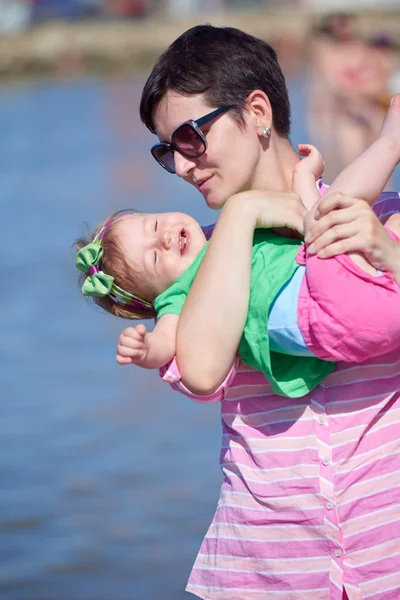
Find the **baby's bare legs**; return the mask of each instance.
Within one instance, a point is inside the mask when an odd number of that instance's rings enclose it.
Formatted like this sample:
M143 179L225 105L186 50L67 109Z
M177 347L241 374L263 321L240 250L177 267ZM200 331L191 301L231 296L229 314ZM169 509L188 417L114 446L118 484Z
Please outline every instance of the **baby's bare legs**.
M378 137L372 144L353 161L336 177L327 194L338 192L357 198L363 198L371 207L382 192L393 171L400 159L400 94L393 97Z
M400 159L400 94L393 97L377 140L372 144L338 175L326 193L327 197L339 192L345 195L365 200L371 207L382 192L393 171ZM376 271L362 255L355 253L348 254L356 264L365 271L376 275ZM309 231L313 224L308 215L305 230Z
M378 139L384 139L391 143L391 148L398 161L400 160L400 94L396 94L392 99L384 120L382 126Z

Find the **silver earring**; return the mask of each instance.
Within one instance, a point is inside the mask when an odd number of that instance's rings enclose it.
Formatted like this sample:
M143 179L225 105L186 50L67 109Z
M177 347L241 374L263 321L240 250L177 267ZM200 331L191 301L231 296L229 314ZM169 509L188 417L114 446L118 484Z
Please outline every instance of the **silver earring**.
M271 133L271 131L270 127L266 126L265 127L263 131L263 137L267 138Z

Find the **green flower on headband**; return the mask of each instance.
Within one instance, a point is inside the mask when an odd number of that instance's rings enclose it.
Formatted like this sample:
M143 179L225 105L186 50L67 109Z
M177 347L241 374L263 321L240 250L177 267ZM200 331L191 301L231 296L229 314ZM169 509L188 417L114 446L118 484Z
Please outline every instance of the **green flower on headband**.
M87 273L87 276L82 287L82 292L84 296L90 296L103 297L109 294L112 288L114 278L111 276L99 271L98 266L104 251L103 247L99 243L93 242L83 247L77 252L76 261L77 268L82 272Z

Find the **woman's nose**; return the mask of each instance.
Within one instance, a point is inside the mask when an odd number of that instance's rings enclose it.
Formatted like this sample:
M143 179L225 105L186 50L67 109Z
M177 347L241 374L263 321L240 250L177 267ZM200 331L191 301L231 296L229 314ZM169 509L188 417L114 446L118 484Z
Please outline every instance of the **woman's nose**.
M191 170L194 168L195 164L194 159L187 158L182 155L177 151L175 151L174 154L175 171L178 176L182 178L187 177Z

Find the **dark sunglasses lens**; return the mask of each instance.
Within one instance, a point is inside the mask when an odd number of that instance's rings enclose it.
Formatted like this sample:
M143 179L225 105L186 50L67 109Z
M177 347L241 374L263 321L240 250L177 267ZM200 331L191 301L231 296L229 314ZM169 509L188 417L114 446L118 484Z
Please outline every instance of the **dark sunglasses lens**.
M173 152L166 146L161 145L153 147L151 151L154 157L161 166L171 173L175 173L175 169L174 158Z
M177 150L187 157L197 157L205 152L205 145L202 138L190 124L183 124L173 133L173 142Z

